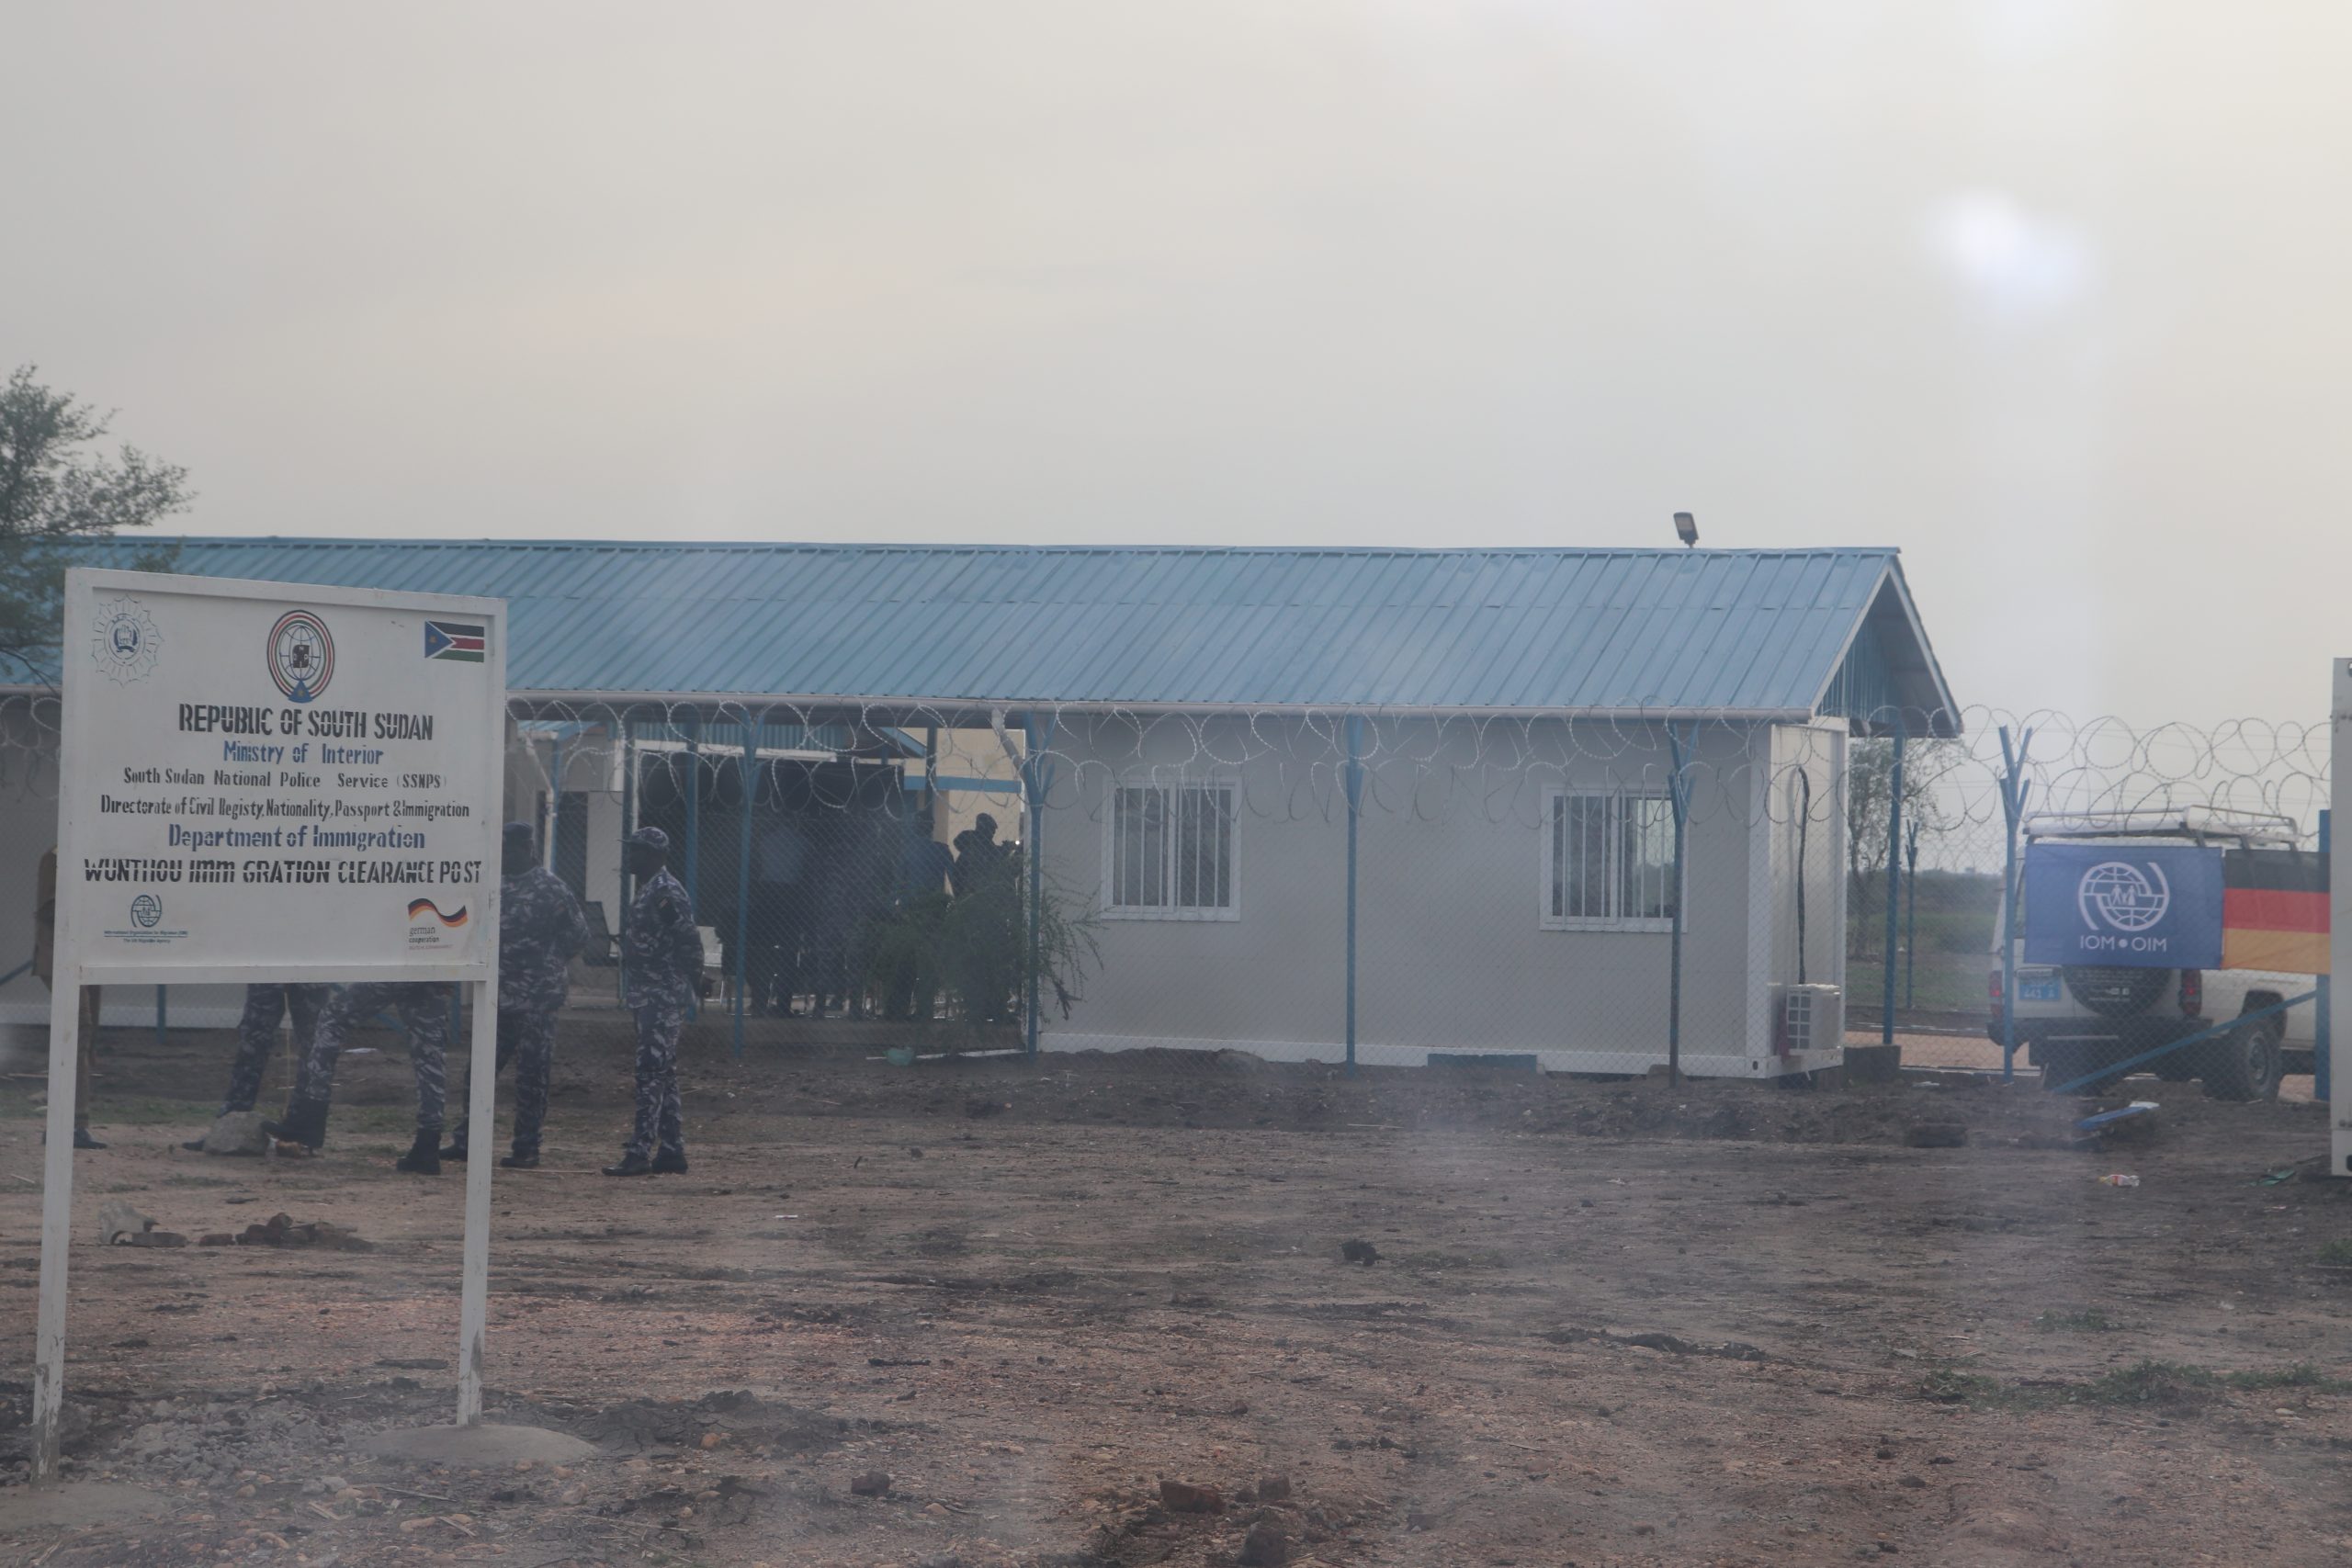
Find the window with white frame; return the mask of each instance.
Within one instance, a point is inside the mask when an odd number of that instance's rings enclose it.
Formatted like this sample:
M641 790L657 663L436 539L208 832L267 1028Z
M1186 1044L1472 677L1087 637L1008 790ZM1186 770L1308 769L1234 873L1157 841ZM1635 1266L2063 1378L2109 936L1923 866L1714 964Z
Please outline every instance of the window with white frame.
M1106 910L1113 915L1135 918L1235 919L1235 791L1230 782L1187 782L1122 784L1114 787L1108 827Z
M1543 927L1558 930L1669 931L1681 893L1674 875L1672 805L1665 795L1556 791L1547 797Z

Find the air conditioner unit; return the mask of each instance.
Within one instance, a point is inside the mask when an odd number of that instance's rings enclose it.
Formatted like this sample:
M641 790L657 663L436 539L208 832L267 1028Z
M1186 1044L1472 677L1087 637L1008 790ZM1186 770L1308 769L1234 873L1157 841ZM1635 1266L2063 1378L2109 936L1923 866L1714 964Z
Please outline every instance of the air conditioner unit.
M1843 1047L1845 1027L1842 989L1835 985L1789 985L1774 987L1774 1050L1781 1056Z

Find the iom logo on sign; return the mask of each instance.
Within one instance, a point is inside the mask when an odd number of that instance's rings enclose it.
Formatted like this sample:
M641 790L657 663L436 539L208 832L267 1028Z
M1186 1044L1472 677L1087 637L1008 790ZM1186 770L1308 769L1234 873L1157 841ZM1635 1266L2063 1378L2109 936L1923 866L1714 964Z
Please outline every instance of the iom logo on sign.
M151 894L141 893L133 899L130 906L130 915L135 924L142 930L151 930L159 924L164 910L159 899Z
M2029 844L2025 858L2025 960L2034 964L2211 968L2222 963L2224 893L2222 849L2187 844L2142 847L2041 841Z
M2095 930L2102 923L2119 932L2134 933L2146 931L2161 923L2171 907L2171 891L2160 865L2148 862L2145 870L2126 863L2111 861L2094 865L2080 877L2076 898L2086 924Z

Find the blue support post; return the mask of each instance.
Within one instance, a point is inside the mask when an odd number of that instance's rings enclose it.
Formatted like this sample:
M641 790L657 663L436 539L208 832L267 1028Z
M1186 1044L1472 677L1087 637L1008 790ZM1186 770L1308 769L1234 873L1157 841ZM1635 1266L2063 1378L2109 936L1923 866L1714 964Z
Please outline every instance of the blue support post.
M1347 716L1345 793L1347 814L1345 941L1345 1066L1348 1074L1354 1074L1357 1057L1357 1019L1359 839L1363 786L1363 722L1361 715L1351 714Z
M1669 977L1668 1061L1669 1086L1679 1085L1679 1026L1685 923L1684 902L1688 804L1687 755L1682 739L1669 724L1668 733L1670 752L1669 805L1672 817L1674 891L1672 902ZM1695 751L1698 727L1692 723L1689 746Z
M1041 819L1036 786L1037 735L1034 716L1023 714L1023 755L1022 769L1028 818L1024 831L1024 852L1029 876L1025 978L1024 1047L1027 1056L1034 1059L1039 1051L1039 947L1042 932L1040 841Z
M2005 869L2001 929L2003 1083L2014 1082L2016 964L2018 894L2018 834L2029 789L2021 773L2033 731L2025 728L2013 750L2008 729L2005 726L1998 731L2006 767L2000 782L2005 819Z
M701 907L699 893L699 765L700 712L695 710L687 716L685 749L684 851L685 873L684 880L690 902L699 914Z
M1042 959L1042 833L1044 794L1051 777L1041 753L1041 743L1034 715L1024 714L1023 721L1024 747L1022 771L1028 812L1024 853L1028 870L1029 895L1026 987L1025 1053L1033 1059L1040 1050L1040 998ZM1049 748L1057 718L1049 725L1043 744Z
M542 845L543 863L548 870L554 871L557 861L557 841L560 835L563 795L564 764L563 735L560 730L551 739L550 800Z
M740 824L736 960L736 992L733 1008L733 1053L739 1060L744 1053L744 1023L748 975L752 855L758 766L756 747L757 728L748 709L743 714L743 746L741 761L741 806Z
M636 766L630 717L625 712L618 721L621 739L622 785L617 913L615 928L620 937L616 965L616 1005L626 1005L627 944L628 919L630 903L627 840L634 829Z
M2331 1100L2332 1058L2332 1015L2331 976L2324 974L2316 978L2314 1032L2314 1100L2324 1104ZM2331 870L2331 810L2324 808L2318 813L2318 853L2324 876Z
M1906 734L1900 712L1895 715L1893 760L1890 779L1890 797L1883 940L1881 1044L1892 1047L1895 1043L1895 955L1897 947L1901 861L1901 840L1905 755Z
M700 713L698 708L690 712L686 720L684 785L684 886L697 921L702 918L702 905L699 895L699 764ZM689 1000L689 1019L699 1016L699 985Z

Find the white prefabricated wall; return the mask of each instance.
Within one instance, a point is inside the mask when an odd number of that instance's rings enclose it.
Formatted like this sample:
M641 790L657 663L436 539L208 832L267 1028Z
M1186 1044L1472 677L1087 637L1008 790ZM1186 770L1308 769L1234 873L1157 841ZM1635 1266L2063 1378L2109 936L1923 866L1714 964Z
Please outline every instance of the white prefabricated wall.
M1346 815L1337 719L1073 720L1064 717L1044 827L1043 863L1064 897L1097 908L1100 959L1067 1020L1046 1008L1040 1038L1048 1048L1238 1047L1276 1059L1339 1060L1345 1042ZM1544 903L1551 794L1664 793L1670 755L1663 726L1403 722L1373 726L1358 849L1358 1057L1364 1062L1421 1063L1431 1051L1533 1052L1552 1070L1639 1071L1667 1059L1671 935L1664 930L1547 930ZM1781 885L1794 870L1772 836L1771 785L1804 769L1818 806L1806 838L1808 979L1841 981L1842 728L1702 725L1691 737L1681 1020L1684 1065L1695 1073L1761 1077L1831 1064L1837 1055L1772 1058L1768 987L1794 965L1793 921L1782 952ZM1232 910L1214 916L1143 915L1107 908L1111 793L1121 782L1227 781L1237 787Z
M1532 1050L1560 1070L1634 1070L1664 1059L1669 938L1664 932L1543 930L1547 790L1663 789L1664 730L1464 725L1374 725L1359 840L1358 1050L1363 1061L1420 1062L1430 1050ZM1065 717L1054 744L1056 775L1044 834L1046 872L1079 905L1102 905L1110 790L1117 779L1211 777L1237 783L1234 919L1103 918L1095 931L1102 957L1067 1021L1049 1005L1041 1027L1048 1047L1237 1046L1281 1059L1337 1059L1344 1048L1346 812L1334 721L1215 719L1133 724ZM1702 728L1697 736L1687 883L1683 1055L1693 1072L1758 1075L1820 1064L1771 1060L1768 987L1798 979L1795 897L1800 849L1806 897L1804 979L1842 985L1845 911L1844 724ZM35 870L56 832L54 752L19 704L9 705L0 776L0 974L30 957ZM617 918L621 802L616 749L597 730L563 748L561 787L586 795L588 893ZM510 819L531 819L556 759L545 741L511 743L507 807ZM170 993L169 1018L179 1026L228 1026L242 1001L235 987L183 987ZM0 986L0 1023L45 1024L50 997L28 974ZM111 987L105 995L109 1027L153 1024L153 988ZM1022 831L1017 807L999 812L1009 839Z

